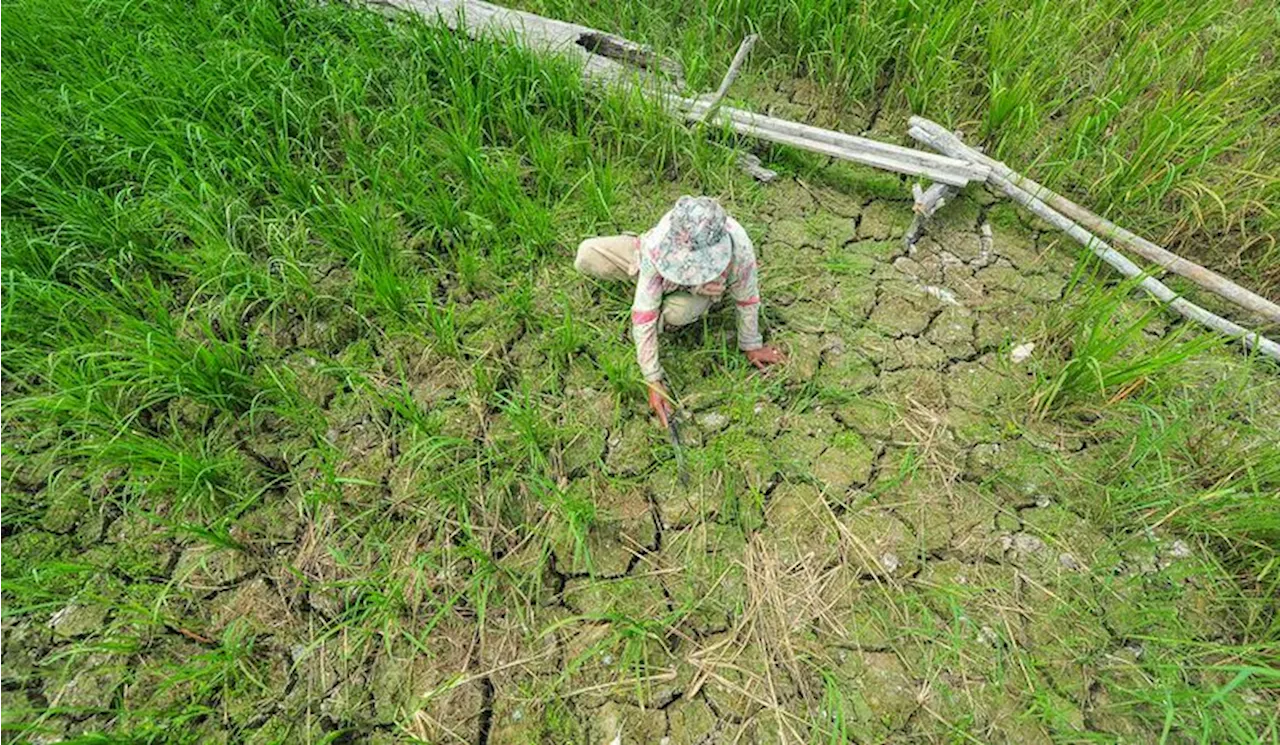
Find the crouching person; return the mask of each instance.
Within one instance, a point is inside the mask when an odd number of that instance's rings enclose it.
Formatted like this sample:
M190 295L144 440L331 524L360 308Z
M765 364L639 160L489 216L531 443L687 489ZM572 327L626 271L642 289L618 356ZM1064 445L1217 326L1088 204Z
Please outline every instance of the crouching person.
M631 320L639 365L648 386L648 402L665 428L671 410L659 358L658 334L667 326L681 326L694 322L727 294L736 304L738 346L755 366L762 369L786 359L778 349L763 343L759 327L759 296L756 259L752 242L743 228L712 198L683 196L653 229L639 236L614 236L589 239L580 244L574 266L583 273L603 280L635 280L636 287Z

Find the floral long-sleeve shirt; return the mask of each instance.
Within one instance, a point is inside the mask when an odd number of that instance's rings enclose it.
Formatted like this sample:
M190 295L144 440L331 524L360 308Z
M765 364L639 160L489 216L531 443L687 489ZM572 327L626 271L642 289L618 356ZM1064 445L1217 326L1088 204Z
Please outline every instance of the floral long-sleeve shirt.
M639 271L632 313L632 332L642 373L646 381L659 381L664 375L659 359L658 326L664 295L675 292L695 292L696 288L678 285L664 279L649 258L650 241L657 241L666 231L666 217L656 227L640 237ZM725 224L733 243L732 257L724 272L707 285L721 285L735 301L737 313L737 338L740 350L749 351L762 347L762 338L759 328L759 296L756 259L752 242L744 229L730 217ZM719 300L721 296L715 295L712 301Z

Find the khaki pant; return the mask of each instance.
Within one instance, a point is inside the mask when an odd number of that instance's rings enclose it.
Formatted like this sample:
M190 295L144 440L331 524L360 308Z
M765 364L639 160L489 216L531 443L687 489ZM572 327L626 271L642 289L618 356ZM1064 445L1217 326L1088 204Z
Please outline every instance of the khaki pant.
M622 235L593 238L585 240L580 244L574 264L576 269L586 275L604 280L619 280L634 279L639 273L638 255L639 241L637 237ZM680 326L690 324L706 313L713 302L712 298L682 291L668 294L663 299L661 325Z

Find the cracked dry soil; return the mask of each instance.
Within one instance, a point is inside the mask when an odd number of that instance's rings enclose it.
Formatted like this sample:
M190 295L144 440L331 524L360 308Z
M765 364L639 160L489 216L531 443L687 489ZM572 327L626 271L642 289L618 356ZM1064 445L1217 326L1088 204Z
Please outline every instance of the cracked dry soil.
M500 388L524 396L530 407L495 410L474 403L470 365L434 356L421 339L397 340L365 353L369 368L403 376L413 401L443 416L443 431L479 452L517 450L530 428L548 427L547 469L558 476L558 502L531 495L535 485L504 478L501 459L474 461L488 506L462 525L421 506L443 472L424 472L386 417L334 381L319 379L311 394L325 411L342 494L313 510L298 507L323 467L301 443L265 436L242 446L283 484L235 528L240 550L175 539L152 523L54 493L43 525L6 537L30 545L59 544L77 564L103 568L100 595L126 598L134 587L168 587L148 609L90 598L52 614L4 618L4 707L48 712L32 742L110 727L118 707L159 710L192 695L193 682L170 677L174 664L216 656L233 638L250 641L257 696L208 696L218 704L196 720L212 741L462 742L484 744L546 742L719 743L942 741L954 737L957 723L985 741L1033 743L1071 735L1140 740L1154 735L1114 702L1117 689L1141 675L1129 602L1157 590L1171 612L1196 616L1194 554L1154 537L1109 534L1072 507L1075 467L1095 457L1087 440L1010 432L1000 412L1026 393L1028 374L1007 360L1007 349L1044 305L1061 299L1075 256L992 196L976 187L942 211L914 250L902 246L911 203L785 180L766 188L758 212L740 215L759 244L767 334L790 352L791 362L765 379L730 364L732 311L718 310L704 326L664 337L664 358L684 404L693 483L681 487L662 436L643 415L638 397L611 395L600 356L581 351L553 374L545 327L466 331ZM627 361L625 293L582 282L566 263L548 270L554 295L600 332L613 361ZM363 510L378 510L395 528L373 546L343 525ZM339 354L349 340L337 322L291 342ZM540 410L548 424L519 415Z

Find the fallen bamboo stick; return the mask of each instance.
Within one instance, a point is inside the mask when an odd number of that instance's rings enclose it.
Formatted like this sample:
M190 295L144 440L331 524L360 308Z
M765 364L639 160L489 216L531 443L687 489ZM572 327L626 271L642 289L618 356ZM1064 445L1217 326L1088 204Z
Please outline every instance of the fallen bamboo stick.
M930 218L954 196L958 193L957 187L941 183L933 183L926 189L922 189L918 184L913 184L914 214L912 222L904 235L904 244L909 250L919 241Z
M592 85L636 82L668 91L675 90L651 74L634 65L637 59L649 60L641 66L646 70L681 70L677 62L656 54L653 50L621 37L595 29L497 5L481 0L355 0L370 6L410 12L465 34L473 39L491 39L499 42L513 39L526 48L537 52L564 55L583 62L583 79ZM616 60L605 55L611 49L625 50Z
M753 154L744 152L739 154L737 162L739 168L757 180L766 183L770 182L776 179L778 175L777 172L764 166L761 160Z
M728 90L738 75L747 55L758 39L758 35L750 34L742 41L719 87L706 103L706 109L702 120L706 121L712 114L716 112Z
M790 137L835 146L853 153L864 153L871 159L866 164L884 168L883 163L892 162L910 165L911 171L889 168L910 175L928 175L945 172L947 179L934 179L957 186L964 186L970 181L984 181L991 168L985 165L973 163L967 160L941 156L932 153L768 116L730 107L722 107L716 118L720 123L727 124L736 131L767 139L758 132L776 133ZM667 100L674 106L684 110L688 119L701 120L705 117L700 100L671 96Z
M939 209L946 204L948 200L958 193L956 189L945 184L935 184L930 185L927 189L923 189L917 184L913 185L913 211L917 214L930 217Z
M621 61L646 70L658 70L673 80L678 89L684 86L684 71L681 63L671 58L659 55L649 47L606 33L599 34L583 34L575 43L594 54Z
M1100 238L1095 236L1070 219L1050 207L1039 198L993 170L987 180L1037 216L1068 234L1128 278L1140 278L1139 287L1181 315L1240 341L1249 349L1254 349L1280 362L1280 345L1262 336L1187 301L1161 282L1148 275L1139 267ZM909 131L911 137L945 154L966 158L970 149L949 133L944 138L913 124Z
M875 167L884 170L922 177L959 187L967 185L971 179L967 173L898 160L891 156L853 149L737 122L732 120L724 120L724 124L738 133L832 157ZM696 112L685 115L690 121L699 121Z
M912 117L909 123L954 148L959 145L967 160L988 166L992 171L1099 236L1110 240L1167 270L1179 275L1247 310L1254 312L1270 323L1280 323L1280 305L1236 284L1213 271L1181 257L1127 230L1012 170L1002 163L973 148L969 148L942 126L922 117Z

